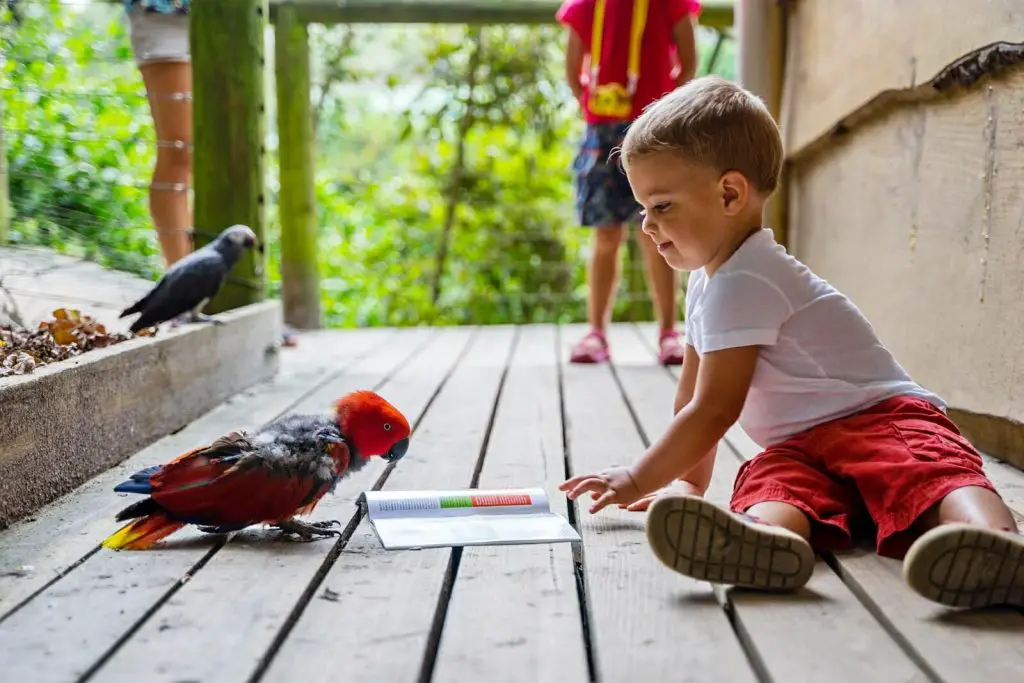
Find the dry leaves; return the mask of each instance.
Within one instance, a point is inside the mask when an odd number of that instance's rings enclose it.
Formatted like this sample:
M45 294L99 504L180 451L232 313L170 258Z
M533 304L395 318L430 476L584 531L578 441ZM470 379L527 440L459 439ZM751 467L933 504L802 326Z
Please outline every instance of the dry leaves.
M41 322L36 331L0 325L0 378L31 373L38 367L73 357L94 349L105 347L125 341L137 336L152 336L155 332L154 327L135 334L111 333L100 322L74 309L61 308L53 311L53 319Z

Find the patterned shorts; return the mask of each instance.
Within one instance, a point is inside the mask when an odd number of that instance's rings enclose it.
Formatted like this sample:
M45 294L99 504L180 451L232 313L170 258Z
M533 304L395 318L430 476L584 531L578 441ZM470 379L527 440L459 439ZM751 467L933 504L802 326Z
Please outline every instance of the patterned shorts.
M609 160L611 152L622 144L629 123L610 124L588 124L580 149L573 163L576 192L576 211L580 224L585 227L608 227L636 221L638 217L639 206L634 197L626 176L617 159Z

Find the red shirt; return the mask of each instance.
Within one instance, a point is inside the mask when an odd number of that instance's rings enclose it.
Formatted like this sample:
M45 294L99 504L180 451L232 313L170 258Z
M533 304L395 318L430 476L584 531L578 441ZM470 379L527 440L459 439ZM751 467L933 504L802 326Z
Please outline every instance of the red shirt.
M674 88L675 84L671 74L676 50L671 28L679 21L689 15L697 16L701 8L699 0L649 0L649 7L641 45L639 77L633 99L633 108L629 120L637 118L646 106ZM598 79L600 84L614 82L626 85L633 0L606 0L601 55ZM565 0L556 14L556 19L576 32L590 55L593 23L596 0ZM605 123L619 120L592 114L587 103L589 94L589 68L585 60L582 77L584 114L587 123Z

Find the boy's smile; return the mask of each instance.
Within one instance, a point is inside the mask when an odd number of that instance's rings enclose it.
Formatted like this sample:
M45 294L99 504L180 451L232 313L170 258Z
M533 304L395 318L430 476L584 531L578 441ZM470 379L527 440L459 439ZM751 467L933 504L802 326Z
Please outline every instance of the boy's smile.
M625 168L637 202L642 206L642 230L657 246L658 251L670 266L677 270L689 271L706 268L709 275L729 257L742 238L737 241L733 237L748 232L751 209L757 211L755 221L760 219L760 210L754 206L745 178L734 172L720 174L710 167L686 162L675 153L651 153L631 160Z

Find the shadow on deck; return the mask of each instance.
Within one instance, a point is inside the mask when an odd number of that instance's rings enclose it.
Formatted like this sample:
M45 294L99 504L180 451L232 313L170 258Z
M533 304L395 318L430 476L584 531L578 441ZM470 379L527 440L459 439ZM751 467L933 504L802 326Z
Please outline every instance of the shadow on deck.
M735 683L762 681L1012 681L1024 667L1024 615L1015 611L954 613L922 600L901 583L898 564L861 551L823 559L808 587L793 596L773 597L716 588L664 570L645 543L642 515L613 510L595 516L566 509L562 496L551 502L582 530L583 549L568 544L383 552L353 503L366 488L554 487L567 473L630 461L670 421L675 375L653 362L654 328L621 324L611 333L615 366L564 365L565 348L582 328L545 326L382 330L314 333L284 353L279 377L241 394L0 534L0 656L7 680L40 683L72 681L198 681L224 683L251 681L555 681L562 683L684 680ZM137 468L163 462L230 429L261 424L286 411L325 411L333 398L356 388L375 388L416 423L412 449L396 469L376 462L345 481L314 512L316 519L340 518L344 537L305 544L286 541L263 529L214 538L186 529L153 551L116 553L98 547L125 501L110 488ZM726 501L738 466L756 450L741 430L733 429L721 446L710 498ZM1011 506L1024 513L1024 473L990 459L986 468Z

